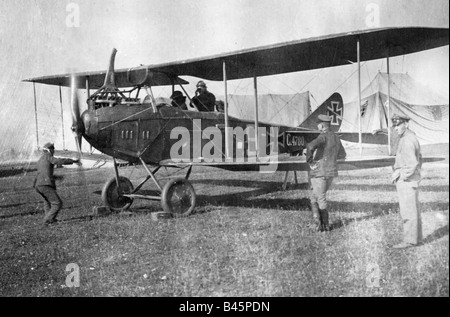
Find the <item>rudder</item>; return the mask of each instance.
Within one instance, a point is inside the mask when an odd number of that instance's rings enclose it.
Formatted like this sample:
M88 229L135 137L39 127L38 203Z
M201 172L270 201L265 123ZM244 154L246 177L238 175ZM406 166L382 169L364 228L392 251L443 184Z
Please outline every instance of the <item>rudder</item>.
M317 130L318 115L329 115L332 119L330 129L335 132L339 130L342 123L344 112L344 106L342 96L337 92L332 94L329 98L316 109L305 121L300 124L300 127L313 130Z

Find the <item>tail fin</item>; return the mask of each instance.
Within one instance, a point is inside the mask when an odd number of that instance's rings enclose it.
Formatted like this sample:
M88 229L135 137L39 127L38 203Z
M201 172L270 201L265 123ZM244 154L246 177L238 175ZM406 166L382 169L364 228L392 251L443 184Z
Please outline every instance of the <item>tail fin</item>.
M334 93L321 105L311 114L308 117L305 121L300 124L300 127L308 129L317 130L318 115L327 115L332 118L331 125L330 129L335 132L339 130L343 119L344 111L344 106L342 96L338 93Z

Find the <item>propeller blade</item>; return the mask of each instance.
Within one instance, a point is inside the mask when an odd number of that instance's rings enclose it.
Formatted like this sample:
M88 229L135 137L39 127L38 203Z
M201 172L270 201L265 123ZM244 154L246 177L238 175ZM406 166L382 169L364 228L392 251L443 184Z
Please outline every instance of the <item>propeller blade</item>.
M82 142L82 138L84 131L84 127L83 123L81 119L81 115L79 102L77 94L77 85L75 76L72 75L71 80L71 99L70 97L71 102L72 124L71 128L75 138L75 141L79 155L80 160L82 156L81 146Z
M79 153L78 159L81 159L82 157L82 151L81 149L82 139L81 135L78 135L74 133L75 141L77 147L78 155Z

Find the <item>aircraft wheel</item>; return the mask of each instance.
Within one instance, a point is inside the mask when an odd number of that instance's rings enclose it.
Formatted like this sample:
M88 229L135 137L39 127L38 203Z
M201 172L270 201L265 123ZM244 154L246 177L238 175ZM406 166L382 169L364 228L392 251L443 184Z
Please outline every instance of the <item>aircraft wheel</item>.
M131 182L128 178L119 175L119 190L117 190L117 185L116 178L114 177L108 180L105 184L102 190L102 200L104 204L114 211L120 211L128 209L131 205L133 201L132 199L127 197L123 197L122 194L127 194L133 192L133 186Z
M170 181L164 186L162 194L162 206L164 211L171 213L175 217L184 217L189 215L193 210L195 206L196 200L196 195L193 187L187 179L183 178L175 178Z

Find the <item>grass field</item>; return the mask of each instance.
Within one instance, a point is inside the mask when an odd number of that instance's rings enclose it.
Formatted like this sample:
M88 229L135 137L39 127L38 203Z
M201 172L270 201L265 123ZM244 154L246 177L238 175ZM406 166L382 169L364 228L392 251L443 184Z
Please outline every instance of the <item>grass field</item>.
M390 168L341 172L328 195L334 229L328 233L317 233L309 229L309 192L304 173L300 173L300 185L290 184L285 192L280 189L285 174L234 173L208 168L194 170L190 178L198 194L196 212L188 218L152 220L151 213L162 210L158 202L136 201L132 206L132 216L113 214L103 217L91 217L92 207L101 205L100 191L106 179L113 176L113 170L108 168L79 172L75 169L58 169L56 173L63 176L57 187L65 205L59 216L61 223L51 227L42 227L43 210L38 195L30 188L36 172L32 165L21 168L0 170L0 296L9 296L449 296L449 164L434 163L424 165L420 196L425 242L420 247L394 251L389 247L401 240L401 225L395 187L389 184ZM131 166L120 170L121 174L135 181L143 178L144 172ZM69 287L74 280L69 269L74 263L79 270L79 287Z

